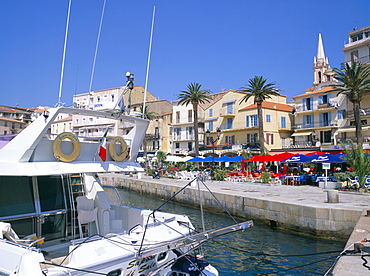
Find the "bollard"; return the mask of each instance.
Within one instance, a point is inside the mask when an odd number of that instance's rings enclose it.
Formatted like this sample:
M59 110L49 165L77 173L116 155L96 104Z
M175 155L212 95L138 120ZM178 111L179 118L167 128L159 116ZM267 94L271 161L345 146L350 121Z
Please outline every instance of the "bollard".
M339 203L339 194L337 190L328 190L327 193L327 203Z

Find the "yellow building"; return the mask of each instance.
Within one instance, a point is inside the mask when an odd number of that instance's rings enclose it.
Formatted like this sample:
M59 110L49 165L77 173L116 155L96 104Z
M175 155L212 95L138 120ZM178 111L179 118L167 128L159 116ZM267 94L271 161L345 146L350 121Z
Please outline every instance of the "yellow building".
M210 132L210 136L206 138L205 144L207 145L202 153L205 155L213 153L212 145L212 141L216 141L214 145L216 149L215 153L219 156L222 155L238 155L244 150L249 150L253 152L258 153L260 149L258 142L258 122L257 107L254 103L254 97L250 98L247 102L240 103L241 99L247 94L244 92L230 90L220 99L205 110L205 129ZM267 150L282 148L282 146L290 136L292 124L292 107L286 103L286 95L273 96L267 101L263 101L262 110L264 124L265 146ZM217 139L217 129L221 129L220 136Z

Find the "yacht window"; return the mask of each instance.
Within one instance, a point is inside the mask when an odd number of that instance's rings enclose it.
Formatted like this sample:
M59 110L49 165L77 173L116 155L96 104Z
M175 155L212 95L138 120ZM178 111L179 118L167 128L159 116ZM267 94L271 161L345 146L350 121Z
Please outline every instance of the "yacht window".
M0 211L1 217L6 217L10 216L31 214L36 212L34 202L34 198L31 178L23 177L18 177L4 176L0 178Z
M54 211L57 210L66 209L64 202L64 196L62 183L60 177L48 177L38 177L38 183L41 211L42 212Z

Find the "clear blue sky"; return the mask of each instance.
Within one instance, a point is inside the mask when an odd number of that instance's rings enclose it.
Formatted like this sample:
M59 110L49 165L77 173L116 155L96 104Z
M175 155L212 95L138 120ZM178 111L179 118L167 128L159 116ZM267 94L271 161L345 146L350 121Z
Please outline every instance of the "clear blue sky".
M318 33L322 33L325 52L332 67L339 67L343 59L342 45L348 42L348 31L370 25L370 0L258 0L136 0L132 1L118 0L107 0L92 90L106 89L125 85L125 71L130 71L135 74L135 85L145 85L145 81L152 13L154 5L156 11L148 90L161 99L175 100L179 92L192 82L201 83L202 87L216 93L223 89L237 89L247 84L248 80L256 75L262 75L270 82L275 82L288 99L295 95L302 94L305 89L312 86L313 78L312 67L317 48ZM35 107L39 105L54 106L58 100L59 86L68 0L0 0L0 73L1 105ZM63 85L62 102L70 105L74 94L88 92L95 48L103 0L73 0Z

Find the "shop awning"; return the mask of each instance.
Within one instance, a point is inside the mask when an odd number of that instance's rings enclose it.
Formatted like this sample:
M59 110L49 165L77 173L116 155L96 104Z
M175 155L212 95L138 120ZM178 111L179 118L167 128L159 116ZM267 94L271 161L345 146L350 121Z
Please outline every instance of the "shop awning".
M300 132L296 132L291 135L293 136L302 136L311 135L313 131L302 131Z

